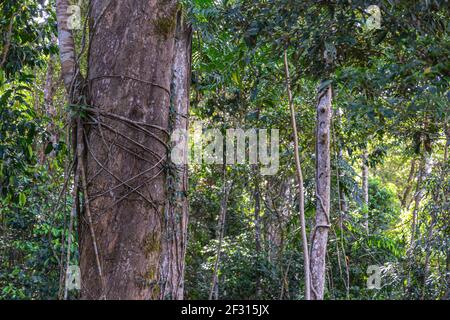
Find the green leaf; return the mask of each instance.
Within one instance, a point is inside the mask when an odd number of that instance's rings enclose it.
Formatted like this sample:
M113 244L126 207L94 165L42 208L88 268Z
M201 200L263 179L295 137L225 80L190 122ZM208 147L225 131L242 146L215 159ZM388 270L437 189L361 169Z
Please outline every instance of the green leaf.
M28 149L28 155L30 159L33 157L33 150L31 145L28 145L27 151Z
M26 195L24 193L20 193L19 196L19 204L22 208L26 203Z

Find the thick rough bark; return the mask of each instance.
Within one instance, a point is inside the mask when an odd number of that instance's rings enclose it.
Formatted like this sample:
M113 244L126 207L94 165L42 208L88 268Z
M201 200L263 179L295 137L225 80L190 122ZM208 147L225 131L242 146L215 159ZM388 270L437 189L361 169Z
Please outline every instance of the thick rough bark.
M93 234L97 239L98 255L95 251L85 208L80 220L80 264L82 283L82 299L158 299L162 297L161 282L161 266L163 259L162 248L166 246L164 234L165 222L164 216L168 198L166 186L169 118L171 95L172 68L177 16L177 1L169 0L163 1L151 0L147 1L113 0L108 2L93 0L90 19L89 81L90 103L95 112L86 122L91 126L85 128L87 190L92 217ZM103 275L102 280L95 261L99 258Z
M316 140L316 212L315 226L312 232L310 262L311 260L311 299L315 300L319 300L323 299L324 292L325 272L325 264L327 248L328 234L330 226L330 219L329 215L330 207L330 184L331 180L330 157L330 131L332 111L331 101L332 97L332 93L331 86L329 86L319 93L317 109Z
M173 112L171 116L171 132L185 133L172 135L172 141L177 147L177 163L173 163L173 169L169 177L169 200L166 210L163 247L163 258L161 266L161 299L183 299L184 279L184 265L187 241L188 209L188 201L187 197L188 185L187 166L188 144L187 136L189 109L189 94L191 75L191 46L192 30L183 20L183 15L181 9L178 13L171 88Z

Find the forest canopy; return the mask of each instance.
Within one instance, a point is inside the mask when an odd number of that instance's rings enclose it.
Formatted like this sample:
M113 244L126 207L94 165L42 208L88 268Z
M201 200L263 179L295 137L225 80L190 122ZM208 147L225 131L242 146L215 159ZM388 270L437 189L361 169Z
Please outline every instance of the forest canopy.
M103 299L174 300L251 300L450 300L450 61L450 8L448 0L327 0L143 0L4 0L0 2L0 299L47 300Z

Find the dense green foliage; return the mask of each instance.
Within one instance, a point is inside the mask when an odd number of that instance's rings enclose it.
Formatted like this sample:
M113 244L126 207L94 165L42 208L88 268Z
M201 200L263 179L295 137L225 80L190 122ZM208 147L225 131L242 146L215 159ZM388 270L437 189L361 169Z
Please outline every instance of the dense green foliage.
M232 166L193 164L189 167L190 210L185 292L186 299L207 299L210 293L212 276L217 255L219 214L226 198L226 214L223 243L220 251L218 299L304 299L304 281L295 175L294 152L300 152L304 175L305 201L308 235L312 229L315 212L315 119L317 91L329 84L333 87L331 220L326 275L326 299L449 299L450 177L449 146L450 14L448 1L377 1L382 17L380 28L370 29L367 25L369 1L221 0L183 1L194 30L192 59L191 122L201 121L205 127L214 127L224 132L229 128L280 129L280 166L276 175L261 176L258 165L238 165ZM71 206L71 178L66 174L72 165L66 128L68 111L55 57L56 50L53 38L56 31L53 2L11 0L0 3L0 60L5 56L0 75L0 299L55 299L61 296L68 236L67 222ZM288 55L299 135L299 150L294 150L283 63L284 50ZM368 153L367 163L370 174L368 207L363 202L361 183L362 155ZM378 264L382 271L381 290L367 289L367 267ZM50 63L54 82L53 105L59 112L50 112L43 96ZM362 225L366 212L369 218L369 235ZM77 261L76 238L71 249L73 262ZM81 42L81 32L75 36Z
M55 209L62 182L62 173L66 154L64 141L54 146L49 140L48 124L61 122L56 118L50 119L44 107L44 98L43 89L49 55L57 53L57 49L51 40L55 32L52 6L43 6L33 1L6 1L0 5L1 14L0 27L2 38L2 51L4 59L0 71L0 198L0 231L0 298L7 299L46 298L57 298L60 273L59 269L61 244L64 239L62 223L65 214L64 207L59 206L59 211ZM53 152L52 157L47 157L53 150L58 152Z

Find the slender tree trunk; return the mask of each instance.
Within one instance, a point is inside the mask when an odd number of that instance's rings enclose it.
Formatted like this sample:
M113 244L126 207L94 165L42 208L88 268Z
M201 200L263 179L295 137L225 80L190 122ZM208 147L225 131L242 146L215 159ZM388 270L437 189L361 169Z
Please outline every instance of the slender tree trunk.
M3 48L0 57L0 69L2 69L5 64L7 60L9 51L11 44L11 40L13 33L14 28L13 27L15 18L18 13L16 13L11 17L6 35L6 40L4 44L3 43Z
M191 28L183 19L182 11L178 10L177 24L171 88L173 112L170 123L172 135L172 142L176 144L176 153L172 152L173 170L169 176L169 200L166 210L163 247L163 261L161 265L161 299L183 299L185 259L187 240L188 210L188 201L187 197L188 185L187 167L188 147L187 135L189 111L189 96L191 65L191 44L192 32Z
M327 250L328 233L330 226L330 218L329 214L330 208L330 187L331 179L330 156L330 131L332 112L331 100L332 98L332 90L330 85L322 90L319 94L317 109L316 136L316 213L315 225L311 237L311 252L310 256L311 266L311 298L315 300L322 300L324 295L325 271L325 262Z
M364 150L364 152L362 158L362 183L363 203L363 207L364 219L363 217L364 228L367 234L369 233L369 181L368 183L369 177L369 170L367 162L368 160L368 155L367 150Z
M411 228L411 233L408 254L408 274L407 283L406 287L409 298L411 294L411 284L412 278L411 271L413 266L414 246L415 235L417 216L420 204L421 198L421 193L422 183L424 172L424 157L422 159L418 173L416 191L414 197L414 203L415 201L414 208L412 213Z
M73 104L79 102L82 94L79 84L83 82L82 76L78 72L78 68L76 60L74 39L68 23L70 15L68 11L69 4L69 0L56 0L56 13L58 32L58 39L61 73L68 98L69 103ZM66 257L66 269L64 275L59 276L65 282L69 274L69 270L71 259L71 246L74 221L78 214L80 206L79 187L80 174L79 167L80 167L77 154L78 148L80 148L81 141L77 141L78 130L77 129L77 116L72 116L71 121L72 135L71 140L73 151L75 173L72 193L73 203L70 215L70 219L68 233L68 243ZM64 288L61 292L63 298L68 299L68 292L67 283L64 283ZM45 93L45 101L49 98L48 93ZM67 174L70 176L70 172Z
M76 61L74 39L68 23L71 14L68 8L70 4L69 0L56 0L56 12L58 27L58 34L59 50L61 66L61 71L64 82L66 89L70 90L76 74L77 70L77 65Z
M340 195L340 207L342 214L342 218L340 222L341 226L343 224L341 223L345 220L345 217L348 210L347 203L347 199L343 189L341 187L339 191Z
M293 130L294 148L294 152L296 167L296 174L298 186L299 205L303 250L304 263L305 285L305 299L310 301L311 288L310 272L309 251L308 249L305 216L304 209L304 190L302 169L301 167L299 151L297 127L296 123L295 112L290 84L290 76L288 62L287 52L285 49L284 54L284 59L286 79L286 86L291 117L291 123Z
M48 66L46 75L46 79L44 89L44 103L46 112L51 116L55 116L55 113L53 107L54 85L53 77L54 67L54 56L51 56L48 62Z
M412 182L414 177L415 172L416 160L414 159L412 160L411 161L411 165L410 172L408 177L407 184L402 197L401 202L402 207L405 207L408 202L408 199L411 192L413 186Z
M430 225L428 229L427 235L425 241L425 255L423 283L422 290L422 295L421 299L424 300L426 295L427 284L427 280L429 272L429 262L431 253L431 249L430 242L432 240L433 234L433 229L435 222L434 215L432 214Z
M446 268L445 268L447 276L446 279L447 287L447 291L444 297L446 299L450 299L450 248L449 241L447 238L446 244L447 242L446 259ZM446 143L444 149L444 166L445 168L449 168L449 158L450 136L450 126L446 122L445 129ZM446 202L448 202L448 192L445 197L446 198Z
M261 252L261 230L260 223L261 195L259 185L259 181L257 171L256 173L257 168L254 172L255 176L254 199L255 203L254 212L255 238L256 263L256 285L255 283L256 289L256 297L259 299L262 293L261 282L260 266Z
M343 149L343 142L341 137L336 138L336 131L333 125L333 141L335 145L335 150L338 149L336 156L337 166L336 175L338 192L340 213L339 218L339 224L341 232L343 228L343 221L345 220L345 216L348 210L347 205L346 195L341 185L340 181L342 174L340 170L340 162L344 162ZM336 122L340 128L341 124L341 120L342 110L338 109L336 115L336 119L335 124Z
M57 142L57 129L54 123L56 115L54 111L53 105L54 87L53 75L54 69L54 64L53 62L54 56L50 56L49 62L48 62L45 82L44 89L44 112L52 121L47 125L46 130L50 135L50 142L54 146ZM47 156L45 152L47 145L44 143L41 147L39 158L39 163L44 164ZM52 151L51 155L54 155L54 151Z
M447 286L446 292L443 297L442 299L447 300L449 300L450 298L450 248L449 241L447 238L446 244L447 242L446 259L446 265L445 270L447 275L445 281L446 279L446 288Z
M218 300L219 296L218 277L218 272L220 263L222 244L224 236L225 226L229 194L232 186L231 183L227 183L226 172L226 166L224 163L223 168L223 185L222 192L223 196L222 198L219 217L216 235L218 242L216 254L216 258L214 267L212 279L211 286L208 299L211 300L214 298L214 300Z
M340 219L340 228L342 229L344 219L346 214L348 210L347 203L346 195L343 188L340 185L338 186L339 190L339 201L341 214ZM341 160L343 159L343 153L342 148L339 148L338 155L338 159ZM340 172L338 172L337 180L338 179L339 181L339 185L340 183Z
M444 162L447 166L448 163L449 157L450 136L450 127L447 123L444 128L446 138L446 142L444 148Z
M159 1L154 0L139 2L128 0L106 2L98 0L92 0L91 5L88 85L91 110L84 123L85 163L84 211L80 218L80 263L82 283L82 299L159 299L167 294L171 298L180 298L180 279L184 270L171 273L167 257L168 252L179 253L185 249L171 251L173 238L167 239L168 208L167 171L168 153L169 113L171 101L175 96L172 91L175 36L179 4L175 0ZM184 233L184 221L174 228ZM178 265L182 257L173 260Z
M418 172L417 181L416 191L414 197L414 207L412 215L411 228L411 232L410 243L408 253L409 269L408 273L407 284L408 296L410 297L412 293L412 276L411 271L413 267L414 253L416 233L418 215L421 201L423 197L424 189L423 183L430 172L431 168L431 155L425 153L422 157L420 167Z
M268 252L268 261L275 264L277 255L279 255L282 242L283 234L282 235L283 222L275 206L270 190L273 183L270 177L267 182L267 186L265 194L265 207L269 210L270 214L266 222L266 242L267 246L266 252Z
M425 257L424 270L422 290L422 300L424 300L426 296L427 292L427 281L430 270L430 262L432 251L432 245L434 228L439 214L436 210L438 208L431 208L430 213L430 224L428 227L427 234L425 240ZM445 181L444 177L440 182L435 185L432 192L432 197L433 203L437 204L441 203L445 206L447 202L448 193L444 192L443 194L443 198L441 198L442 194L441 193L442 187L445 191L445 187L441 183ZM444 161L442 169L443 176L445 177L446 167L447 164Z
M349 270L347 261L347 257L344 246L344 225L343 223L345 218L344 216L347 210L347 205L343 188L341 188L340 179L341 175L338 164L336 171L336 177L338 194L339 202L339 228L340 234L339 239L336 239L336 252L337 252L340 275L346 288L346 294L347 300L349 297ZM343 260L345 264L346 278L344 278L342 272L341 260L341 256L340 251L342 247ZM337 161L343 160L343 153L342 149L339 143L339 150L336 155ZM333 135L333 142L335 143L335 147L338 144L335 135ZM338 122L340 122L339 112L338 114Z

